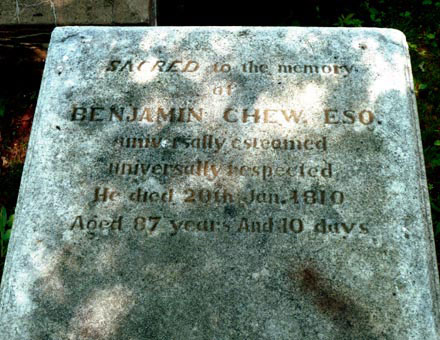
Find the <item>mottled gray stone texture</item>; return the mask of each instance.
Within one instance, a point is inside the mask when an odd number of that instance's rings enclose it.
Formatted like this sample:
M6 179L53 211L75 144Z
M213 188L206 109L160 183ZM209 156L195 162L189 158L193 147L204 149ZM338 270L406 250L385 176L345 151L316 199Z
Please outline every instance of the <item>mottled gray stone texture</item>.
M125 24L151 24L153 17L155 0L1 0L0 5L0 25L13 25L17 24L26 25L100 25Z
M407 45L403 33L388 29L340 28L171 28L165 27L127 28L57 27L52 36L19 197L14 229L1 288L0 340L28 340L263 339L351 339L439 340L439 287L417 113Z

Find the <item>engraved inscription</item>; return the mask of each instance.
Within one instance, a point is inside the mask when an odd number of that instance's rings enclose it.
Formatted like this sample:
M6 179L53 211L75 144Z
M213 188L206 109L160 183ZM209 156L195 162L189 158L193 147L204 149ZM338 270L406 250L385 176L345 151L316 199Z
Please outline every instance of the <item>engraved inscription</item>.
M333 163L326 155L338 150L330 130L308 133L295 129L303 127L331 127L346 126L351 129L370 128L380 123L375 112L370 107L336 107L331 105L306 109L299 99L298 105L280 102L276 105L258 104L241 106L232 100L220 106L197 105L197 98L192 95L180 104L163 103L155 104L146 102L141 105L128 102L72 102L70 112L65 113L72 124L85 125L129 124L141 128L135 132L124 132L115 137L108 146L114 150L115 156L104 161L107 177L137 184L126 188L112 186L111 182L95 187L90 196L90 202L103 211L113 204L126 204L136 207L155 208L151 211L167 211L166 207L179 206L189 210L180 218L165 214L138 216L133 219L122 216L116 218L77 216L69 226L70 230L96 235L100 231L120 232L134 230L150 236L163 231L172 235L183 232L194 233L237 233L248 235L259 233L297 235L311 232L317 235L368 235L372 230L367 221L338 220L327 216L327 209L348 209L357 197L350 197L335 186L335 180L347 175L345 169ZM181 58L136 60L123 58L110 60L105 70L108 77L118 74L147 73L169 77L207 72L226 79L212 84L211 89L206 95L221 101L234 96L247 89L227 77L233 74L240 74L244 77L290 77L301 74L311 77L332 76L345 78L360 70L353 64L323 64L291 62L279 63L250 60L244 63L221 61L207 62L190 58ZM231 134L194 132L191 127L209 124L214 121L229 126L255 126L253 133ZM193 213L202 207L221 212L231 212L228 218L200 218ZM153 126L175 126L181 127L178 133L168 135L152 130ZM302 215L306 209L322 209L319 218L311 222ZM270 207L278 212L272 216L263 218L258 216L258 209ZM249 181L254 185L238 190L231 183ZM258 129L264 129L272 127L283 133L258 133ZM257 163L244 155L261 155L261 160ZM154 188L149 186L150 181L166 183ZM223 157L232 153L241 156L231 160ZM184 153L192 154L191 159L180 157ZM168 157L150 157L167 153ZM296 212L292 216L286 210ZM283 80L277 83L282 88ZM281 160L274 155L283 155ZM116 156L123 151L124 156Z

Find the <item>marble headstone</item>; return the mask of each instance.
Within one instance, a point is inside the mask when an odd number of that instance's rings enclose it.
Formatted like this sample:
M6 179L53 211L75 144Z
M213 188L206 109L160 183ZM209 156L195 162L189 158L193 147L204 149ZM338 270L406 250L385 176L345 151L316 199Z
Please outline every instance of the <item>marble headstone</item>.
M20 340L269 339L422 339L439 340L439 286L420 135L409 56L404 34L396 30L356 28L273 28L65 27L53 32L24 171L11 241L1 288L0 340Z

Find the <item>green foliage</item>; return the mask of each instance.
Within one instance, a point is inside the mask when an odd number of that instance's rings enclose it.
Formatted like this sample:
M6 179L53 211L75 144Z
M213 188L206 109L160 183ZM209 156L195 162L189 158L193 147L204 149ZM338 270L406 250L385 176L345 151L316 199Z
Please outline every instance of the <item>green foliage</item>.
M434 230L435 236L436 236L440 235L440 221L434 221ZM440 208L432 201L431 200L431 205L433 213L435 213L440 214Z
M404 11L406 12L402 12L399 14L401 17L408 18L411 16L411 12L409 11Z
M11 234L14 217L14 215L7 216L6 208L2 207L0 210L0 258L1 258L5 257L7 249L7 245L9 241Z
M431 0L423 0L422 5L429 6L427 5L432 5L433 3L433 1ZM435 2L435 7L440 7L440 2Z
M360 19L354 18L355 13L350 13L346 15L346 16L342 14L338 19L338 22L334 25L339 26L349 26L358 27L362 26L363 22Z
M425 149L425 153L428 158L427 160L433 168L437 168L440 167L440 140L436 140L433 147Z
M362 5L363 8L367 10L369 17L373 25L380 25L382 22L382 18L384 15L384 13L373 7L371 7L369 1L365 1Z

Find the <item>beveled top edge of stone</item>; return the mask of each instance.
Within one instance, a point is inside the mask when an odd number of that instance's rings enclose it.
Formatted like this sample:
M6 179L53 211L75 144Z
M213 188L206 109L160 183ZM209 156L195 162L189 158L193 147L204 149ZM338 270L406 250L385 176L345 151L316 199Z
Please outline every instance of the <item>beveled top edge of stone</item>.
M208 32L214 32L226 31L233 32L248 31L269 32L284 31L288 30L293 31L325 31L330 33L334 33L343 31L348 32L363 32L380 33L386 35L397 43L401 43L402 41L406 41L406 37L404 33L398 29L390 28L362 27L324 27L312 26L308 27L300 26L59 26L54 29L53 36L55 37L60 34L79 31L97 30L108 31L106 30L125 31L147 31L151 30L164 31L185 31L189 32L193 31Z
M377 34L377 35L393 44L401 46L407 49L406 35L398 29L390 28L362 27L324 27L312 26L308 27L298 26L101 26L88 26L58 26L52 31L51 42L62 42L80 33L93 32L155 32L171 32L188 33L192 32L209 33L229 32L234 33L255 33L272 34L284 32L311 32L327 34L346 33L355 35L366 34Z

